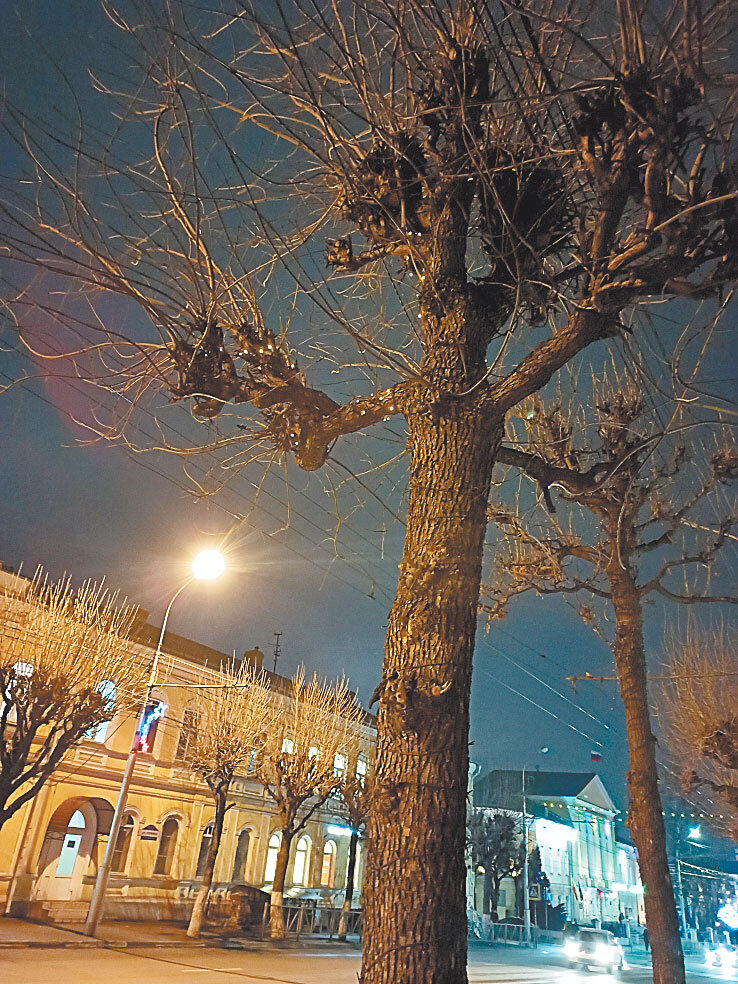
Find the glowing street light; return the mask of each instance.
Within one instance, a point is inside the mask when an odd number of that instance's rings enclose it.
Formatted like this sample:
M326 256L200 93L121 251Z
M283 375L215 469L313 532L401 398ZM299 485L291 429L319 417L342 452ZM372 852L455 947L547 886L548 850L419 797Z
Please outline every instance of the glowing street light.
M219 550L213 549L206 549L197 554L192 563L192 574L195 579L200 580L213 580L222 575L225 569L225 559L223 555Z
M689 839L699 839L701 834L701 829L700 825L696 825L689 828L688 835L687 835Z
M94 936L104 908L105 898L114 853L127 802L127 797L138 753L150 750L148 743L148 732L154 721L163 715L166 709L163 704L153 709L149 707L151 695L154 688L168 620L173 604L185 588L195 580L215 580L225 571L225 559L218 549L206 549L196 554L191 566L191 576L180 585L171 597L165 612L150 672L143 717L136 728L123 775L103 860L99 867L84 931L88 936Z

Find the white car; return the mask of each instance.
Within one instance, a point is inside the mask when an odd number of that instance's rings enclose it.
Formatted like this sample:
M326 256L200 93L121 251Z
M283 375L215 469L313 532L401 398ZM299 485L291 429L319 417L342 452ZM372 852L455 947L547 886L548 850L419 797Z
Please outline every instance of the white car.
M592 966L600 967L611 972L623 969L623 953L619 943L612 933L606 930L585 928L577 931L576 935L565 942L564 947L569 967L582 967L586 968Z

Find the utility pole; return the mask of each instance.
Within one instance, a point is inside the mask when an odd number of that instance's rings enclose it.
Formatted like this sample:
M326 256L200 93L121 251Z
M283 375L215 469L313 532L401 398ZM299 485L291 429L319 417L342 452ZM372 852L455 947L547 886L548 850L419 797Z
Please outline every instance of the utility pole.
M274 654L274 673L276 673L276 670L279 656L281 655L280 642L280 638L283 633L281 632L274 632L275 639Z

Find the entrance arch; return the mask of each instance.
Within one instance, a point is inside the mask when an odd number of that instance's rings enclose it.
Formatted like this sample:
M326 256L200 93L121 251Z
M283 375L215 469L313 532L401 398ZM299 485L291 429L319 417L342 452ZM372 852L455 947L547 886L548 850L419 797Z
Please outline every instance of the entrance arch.
M98 834L109 834L114 811L112 805L102 798L71 797L59 806L50 819L39 856L37 871L38 875L34 894L36 899L60 901L77 900L82 899L83 879L88 869L96 844Z

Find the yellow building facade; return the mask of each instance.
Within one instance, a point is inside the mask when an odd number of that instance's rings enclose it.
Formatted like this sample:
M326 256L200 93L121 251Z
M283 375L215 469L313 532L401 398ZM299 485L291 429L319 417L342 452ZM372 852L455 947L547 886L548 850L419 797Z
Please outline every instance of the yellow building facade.
M168 632L165 639L161 679L152 696L167 709L151 731L151 752L138 757L128 797L123 826L117 840L105 911L107 919L185 919L199 885L198 868L204 864L214 810L208 787L193 774L183 760L187 729L182 724L197 709L198 685L216 683L225 654ZM70 922L85 919L98 867L104 854L123 771L138 720L129 715L108 721L70 751L37 796L11 817L0 831L0 904L7 913ZM233 781L213 883L214 896L226 895L235 883L270 888L279 842L279 824L274 805L265 789L246 775ZM338 893L345 884L350 829L342 817L338 800L332 797L313 817L293 844L286 882L286 896L317 889L312 895ZM159 630L140 617L134 628L132 646L146 662L152 660ZM0 569L0 631L8 599L24 581ZM289 701L289 681L278 674L265 673L278 701ZM377 733L368 714L359 738L368 755ZM244 656L260 668L261 653L255 649ZM345 768L364 770L365 759L345 762ZM360 850L355 884L360 887L363 864Z

